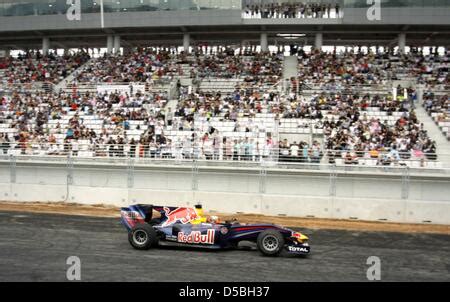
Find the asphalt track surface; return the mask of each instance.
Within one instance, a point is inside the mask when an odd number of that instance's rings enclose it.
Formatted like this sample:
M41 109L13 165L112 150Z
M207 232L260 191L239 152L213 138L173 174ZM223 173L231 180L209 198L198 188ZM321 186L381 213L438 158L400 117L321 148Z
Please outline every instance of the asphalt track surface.
M210 251L162 247L146 251L136 251L128 244L126 231L117 219L59 215L9 212L0 212L0 281L67 281L66 272L69 266L65 263L69 256L78 256L81 261L81 281L88 281L253 281L367 281L366 273L369 266L366 262L369 256L378 256L381 261L381 281L450 281L450 235L360 232L321 230L303 230L310 238L312 254L306 258L284 255L273 258L264 257L256 250Z

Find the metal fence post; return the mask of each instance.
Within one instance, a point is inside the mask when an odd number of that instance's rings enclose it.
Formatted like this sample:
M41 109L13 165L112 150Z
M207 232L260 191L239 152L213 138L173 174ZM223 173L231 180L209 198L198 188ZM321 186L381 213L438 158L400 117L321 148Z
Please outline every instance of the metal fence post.
M74 162L73 157L70 156L70 152L67 158L67 185L73 185L73 170Z
M410 176L410 171L408 166L406 166L403 171L402 176L402 199L408 199L409 197Z
M333 197L336 196L336 183L337 177L336 166L334 163L331 167L330 172L330 178L329 191L329 195Z
M16 157L14 155L10 155L10 183L16 183Z
M260 166L259 175L259 193L261 194L265 194L266 192L266 182L267 172L266 168L262 165Z
M193 191L197 191L198 189L198 177L199 171L198 164L197 160L194 159L192 162L192 189Z
M130 157L128 157L127 162L127 187L129 188L133 188L134 186L134 159Z
M69 200L70 190L70 185L73 185L73 172L74 160L72 156L71 158L70 151L67 156L66 169L67 169L66 186L66 195L64 196L62 196L63 202L67 201Z

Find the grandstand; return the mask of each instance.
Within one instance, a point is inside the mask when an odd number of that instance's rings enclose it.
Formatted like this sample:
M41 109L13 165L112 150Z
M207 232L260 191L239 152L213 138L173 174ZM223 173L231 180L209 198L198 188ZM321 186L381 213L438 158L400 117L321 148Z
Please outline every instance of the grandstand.
M1 0L0 7L0 158L14 170L17 160L65 162L69 168L76 162L127 164L129 180L136 164L163 163L170 166L183 164L192 168L192 175L198 174L197 164L218 167L257 167L262 179L266 178L266 168L320 170L330 172L330 196L334 196L336 183L333 179L336 170L374 172L401 171L402 197L408 199L410 171L446 175L450 166L449 68L450 8L448 1L382 0L379 10L361 0L231 0L163 1L155 0L87 1L31 0L18 2ZM199 186L193 181L193 190Z
M287 86L282 79L284 55L278 52L254 53L222 50L213 54L174 52L149 48L137 48L133 53L103 56L91 59L85 51L63 56L52 55L41 57L40 52L30 52L6 59L2 77L5 89L2 98L2 146L5 154L95 156L100 154L138 157L156 156L222 160L229 159L262 160L271 155L272 160L300 162L315 162L319 159L333 164L404 165L415 167L443 167L447 159L437 156L437 145L423 122L417 118L416 111L426 109L445 135L448 135L447 107L448 69L448 54L398 53L353 51L337 53L335 49L330 52L315 49L308 53L302 52L294 58L298 61L297 76L290 79L293 85ZM421 82L425 75L434 75L436 83L431 83L431 77L427 77L426 92L418 99L417 89L423 89ZM124 150L119 152L106 152L110 149ZM150 153L151 145L158 150ZM432 55L433 63L426 65Z

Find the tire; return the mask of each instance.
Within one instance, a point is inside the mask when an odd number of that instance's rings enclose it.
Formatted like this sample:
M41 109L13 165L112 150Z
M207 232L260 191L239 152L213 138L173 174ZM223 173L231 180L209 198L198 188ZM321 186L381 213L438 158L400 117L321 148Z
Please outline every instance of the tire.
M133 248L140 250L147 250L157 245L158 244L158 240L156 232L153 227L147 224L137 224L128 234L128 239Z
M284 238L281 233L275 230L270 230L270 229L260 233L257 238L257 246L259 250L263 255L268 256L277 256L281 251L285 243Z

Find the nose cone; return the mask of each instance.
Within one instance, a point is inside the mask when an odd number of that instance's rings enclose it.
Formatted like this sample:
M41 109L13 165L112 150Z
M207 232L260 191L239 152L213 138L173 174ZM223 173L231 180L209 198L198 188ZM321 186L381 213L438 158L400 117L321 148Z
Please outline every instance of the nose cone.
M300 238L298 238L302 241L305 241L309 239L306 235L300 234Z
M293 234L293 238L294 236L297 240L298 241L301 243L302 243L308 240L309 238L305 235L301 233L297 232Z

